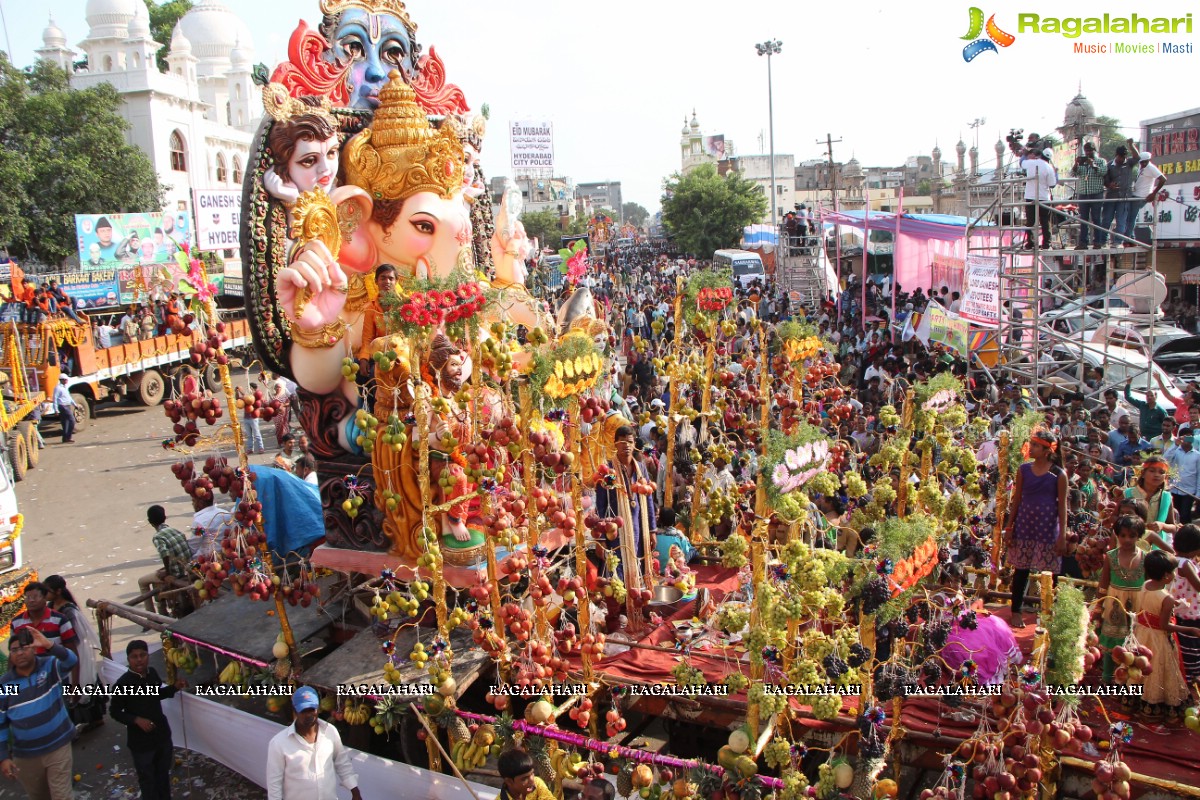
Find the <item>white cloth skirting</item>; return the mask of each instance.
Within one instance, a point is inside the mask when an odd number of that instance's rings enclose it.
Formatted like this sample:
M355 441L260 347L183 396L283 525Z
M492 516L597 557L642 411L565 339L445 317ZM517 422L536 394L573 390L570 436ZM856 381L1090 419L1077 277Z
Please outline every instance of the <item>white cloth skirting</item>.
M280 724L186 692L180 692L175 698L162 701L163 710L171 726L174 745L200 753L239 773L260 786L265 786L267 749L270 739L284 727ZM352 761L363 797L430 798L434 800L472 800L467 788L455 778L351 749ZM128 670L124 664L103 658L99 660L101 681L109 685L114 683ZM481 800L493 800L499 795L496 789L472 782L470 786ZM351 793L339 786L338 797L348 799Z

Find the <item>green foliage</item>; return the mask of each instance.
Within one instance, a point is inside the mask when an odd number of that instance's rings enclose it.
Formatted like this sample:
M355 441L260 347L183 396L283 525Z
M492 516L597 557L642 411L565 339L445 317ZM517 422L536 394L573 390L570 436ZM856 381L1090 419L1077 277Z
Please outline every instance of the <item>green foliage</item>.
M636 202L627 202L622 205L621 211L625 222L633 225L638 228L643 228L651 215L648 210Z
M1049 639L1048 661L1046 675L1047 684L1054 686L1076 686L1083 676L1088 617L1082 590L1072 586L1060 584L1047 628Z
M166 72L168 68L165 56L167 52L174 27L180 18L192 8L193 4L192 0L168 0L159 4L151 0L144 0L149 13L151 34L154 40L162 45L157 56L157 61L160 71Z
M1095 123L1100 129L1100 136L1097 145L1097 154L1109 161L1113 160L1116 147L1125 144L1126 135L1123 131L1117 118L1101 115L1096 118Z
M817 328L810 324L792 320L777 325L777 333L781 340L803 340L817 335Z
M562 233L559 215L555 212L547 210L544 211L527 211L519 217L527 235L530 239L537 238L543 246L556 246Z
M120 96L107 82L86 90L70 90L67 73L54 65L40 61L27 73L14 68L5 56L0 56L0 190L0 243L7 243L13 252L55 264L77 251L74 215L80 213L133 212L159 211L162 206L162 189L150 161L140 150L126 143L124 132L128 125L119 114Z
M673 239L685 251L701 257L710 257L715 250L737 246L740 241L744 227L760 221L768 209L768 201L755 182L743 178L734 172L720 177L713 165L701 165L685 176L675 175L665 181L662 203L664 224Z
M876 527L877 557L890 559L895 563L910 557L918 546L937 533L937 521L922 513L911 513L903 518L893 517L886 519Z
M1009 426L1010 435L1009 450L1009 473L1015 473L1025 459L1023 452L1024 445L1028 442L1035 429L1044 424L1044 416L1036 411L1029 410L1014 418Z

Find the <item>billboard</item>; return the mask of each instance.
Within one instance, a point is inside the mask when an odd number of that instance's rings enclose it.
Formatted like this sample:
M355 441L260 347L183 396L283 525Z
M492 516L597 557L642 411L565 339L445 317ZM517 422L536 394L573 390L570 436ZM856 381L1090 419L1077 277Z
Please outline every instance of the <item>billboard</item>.
M1000 258L973 254L968 254L965 260L965 290L960 308L960 316L970 322L980 325L994 327L999 325L1000 309Z
M241 191L209 191L195 190L194 205L196 216L196 248L201 251L212 251L228 249L238 249L240 245L240 225Z
M705 153L709 156L718 160L727 160L726 150L725 137L722 135L704 136L703 143Z
M76 214L75 219L80 264L83 271L112 270L138 264L159 264L174 263L175 253L192 238L189 214L184 211L173 212L94 214Z
M1200 181L1200 114L1186 114L1145 124L1144 141L1149 143L1154 162L1162 171L1168 187L1177 184L1189 184ZM1171 196L1176 196L1172 189Z
M68 273L58 276L59 285L71 298L81 300L85 308L103 308L121 305L117 269L98 269L93 271Z
M546 172L553 175L554 165L553 138L552 123L544 121L517 121L510 124L510 138L511 160L514 175L524 175L533 172Z

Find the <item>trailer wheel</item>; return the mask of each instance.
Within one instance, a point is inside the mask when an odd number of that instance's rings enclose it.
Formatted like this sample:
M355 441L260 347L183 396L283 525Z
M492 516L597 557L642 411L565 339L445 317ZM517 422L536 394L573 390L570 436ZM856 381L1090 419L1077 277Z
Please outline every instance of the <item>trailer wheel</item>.
M28 450L25 438L16 430L11 430L8 435L8 452L11 462L14 482L24 480L28 467Z
M18 433L26 442L28 468L33 469L38 466L40 459L40 449L38 443L38 436L36 427L33 422L26 420L19 423L16 429Z
M162 402L166 393L166 383L161 373L153 369L144 370L138 389L138 399L144 406L153 407Z
M84 430L88 426L91 416L91 406L88 397L83 394L78 392L73 392L70 396L74 402L73 412L76 424L76 431Z
M204 367L203 374L204 385L215 394L223 392L223 386L219 366L215 361L211 361Z

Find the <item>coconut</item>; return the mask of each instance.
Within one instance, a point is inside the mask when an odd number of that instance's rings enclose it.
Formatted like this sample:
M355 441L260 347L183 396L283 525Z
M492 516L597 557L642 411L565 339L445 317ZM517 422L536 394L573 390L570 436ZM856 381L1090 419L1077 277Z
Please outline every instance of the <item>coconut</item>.
M742 754L746 752L750 746L750 739L747 733L741 729L737 729L730 733L728 740L728 745L735 753Z
M544 724L549 719L553 712L553 706L548 702L544 700L538 700L529 706L526 713L528 719L535 724Z
M852 767L849 763L843 762L835 767L834 772L835 784L838 789L847 789L852 785L854 777L854 771Z

